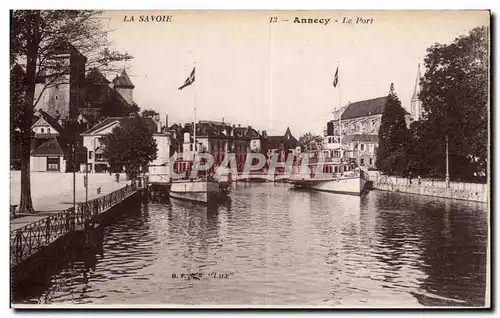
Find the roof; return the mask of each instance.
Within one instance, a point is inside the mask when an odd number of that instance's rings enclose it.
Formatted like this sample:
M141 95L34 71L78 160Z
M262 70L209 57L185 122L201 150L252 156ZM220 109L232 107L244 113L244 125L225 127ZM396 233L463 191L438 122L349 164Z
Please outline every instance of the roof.
M86 82L94 84L108 84L110 83L102 73L95 67L91 69L86 78L85 77Z
M97 124L88 130L82 133L81 135L91 135L116 121L120 124L121 124L126 121L132 119L129 117L109 117ZM156 133L158 128L154 120L150 118L142 118L145 122L149 129L152 133Z
M62 126L60 125L56 119L44 111L42 110L38 110L38 112L45 121L57 131L61 134L65 131L64 130Z
M284 138L288 140L292 140L296 142L297 140L292 134L289 127L288 126L285 132L284 137Z
M411 100L414 100L418 98L418 95L420 91L420 81L421 75L420 68L420 64L418 64L418 68L417 75L415 83L414 90L412 95Z
M133 88L136 86L134 86L125 70L124 69L120 76L116 76L114 80L113 78L113 83L115 87L129 88Z
M267 137L268 143L268 148L271 149L275 149L279 148L281 142L282 144L283 140L283 136L269 136Z
M384 97L381 97L360 101L349 104L343 113L341 117L343 119L349 119L369 116L371 115L382 114L384 110L387 99L385 95Z
M70 54L73 56L78 56L78 57L83 59L86 61L87 59L83 54L70 43L66 41L64 41L54 47L53 52L55 55L60 54Z
M58 140L54 138L43 143L33 150L31 152L31 156L64 156L65 154L63 150L64 147L61 146Z
M17 63L15 63L12 67L10 71L12 77L13 76L20 76L24 77L26 74L22 66Z
M282 136L269 136L267 137L268 143L268 148L271 149L278 149L281 143L286 144L284 143L295 146L297 144L297 140L292 134L288 126L287 128L284 135Z
M96 132L109 125L115 121L120 121L122 117L108 117L102 121L83 133L81 134L84 135L90 135Z
M199 121L196 125L196 136L201 138L206 137L214 138L235 139L249 139L264 138L255 129L250 126L240 127L242 126L235 127L223 122L207 121ZM172 125L168 130L177 130L181 133L188 132L192 134L193 132L193 123L187 123L183 126L176 124Z
M344 136L342 141L345 143L352 142L365 142L378 143L378 135L372 134L357 134L353 135L346 135Z

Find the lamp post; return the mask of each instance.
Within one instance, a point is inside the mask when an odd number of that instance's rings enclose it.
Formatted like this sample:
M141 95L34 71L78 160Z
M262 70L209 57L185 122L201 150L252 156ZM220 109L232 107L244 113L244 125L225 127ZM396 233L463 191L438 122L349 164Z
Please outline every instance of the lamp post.
M448 135L446 135L446 178L445 176L446 183L446 187L449 188L450 181L449 172L449 157L448 140Z
M77 139L73 140L72 151L72 165L73 183L73 210L75 214L76 212L76 171L75 173L76 167L76 162L75 157L76 147L75 142L76 144L76 140Z
M84 184L85 188L85 202L89 201L88 200L88 182L89 184L88 175L88 148L86 147L84 147L86 156L85 165L85 180Z

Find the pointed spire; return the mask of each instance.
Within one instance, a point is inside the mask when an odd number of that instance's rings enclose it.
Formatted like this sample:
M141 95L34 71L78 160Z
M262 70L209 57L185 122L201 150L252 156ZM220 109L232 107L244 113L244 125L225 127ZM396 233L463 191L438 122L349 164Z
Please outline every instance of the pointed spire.
M133 88L136 86L134 86L124 68L121 74L122 75L117 75L113 81L113 83L115 87L129 88Z
M418 99L418 95L420 92L420 83L421 75L420 68L420 64L419 62L418 67L417 75L416 79L413 93L411 99L411 100L415 100Z
M390 87L389 96L394 96L396 95L394 85L395 84L391 82Z

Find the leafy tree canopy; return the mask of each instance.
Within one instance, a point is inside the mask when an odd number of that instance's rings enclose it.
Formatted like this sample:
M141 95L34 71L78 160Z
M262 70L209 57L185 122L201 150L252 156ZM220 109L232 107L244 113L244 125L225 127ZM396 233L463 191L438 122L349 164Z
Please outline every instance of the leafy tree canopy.
M320 150L322 147L323 137L314 134L310 132L308 132L299 137L298 144L306 151Z
M452 177L460 174L464 177L462 170L471 173L485 171L488 155L488 136L489 66L489 30L486 26L473 29L468 35L456 38L451 44L436 44L428 49L425 61L426 72L421 82L421 91L419 96L425 109L428 122L427 128L433 131L425 133L420 138L436 138L425 140L427 143L443 149L445 144L445 136L448 136L450 159L450 173ZM444 173L445 165L439 166L443 175ZM477 167L471 170L471 165ZM432 169L437 171L437 166Z
M145 121L140 117L129 118L123 119L120 126L115 127L111 133L105 136L104 141L105 147L103 155L109 163L112 168L120 167L124 166L128 177L135 178L141 169L145 170L148 164L157 158L157 145L152 133Z
M149 109L146 109L142 111L141 116L144 117L151 117L158 116L159 114L159 113L153 110Z

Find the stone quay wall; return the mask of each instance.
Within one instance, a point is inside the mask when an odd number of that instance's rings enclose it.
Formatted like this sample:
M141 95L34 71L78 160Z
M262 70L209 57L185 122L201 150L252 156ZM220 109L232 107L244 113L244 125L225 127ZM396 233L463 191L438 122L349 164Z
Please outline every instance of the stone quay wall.
M488 197L489 189L488 184L456 182L449 182L449 187L445 180L424 179L418 180L417 178L411 179L399 177L382 175L377 172L370 172L369 175L373 185L373 188L386 191L398 192L415 194L472 201L488 203Z

